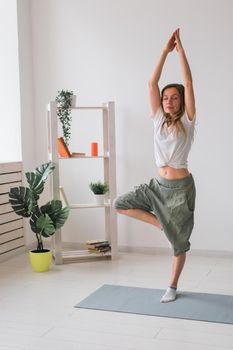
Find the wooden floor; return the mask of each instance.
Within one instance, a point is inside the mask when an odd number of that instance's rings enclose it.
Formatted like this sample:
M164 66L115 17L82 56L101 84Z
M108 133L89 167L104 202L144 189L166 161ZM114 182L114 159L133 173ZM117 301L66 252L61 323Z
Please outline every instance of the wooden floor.
M170 269L170 256L164 255L153 255L133 253L122 253L117 261L106 260L94 262L94 261L53 266L49 273L36 273L31 271L27 255L23 254L0 264L0 350L14 349L19 350L91 350L122 350L126 349L155 350L210 350L233 349L233 325L229 325L155 317L80 309L73 306L103 284L115 284L153 288L166 288ZM180 289L189 291L228 294L233 294L233 259L229 258L193 256L189 255L180 284Z

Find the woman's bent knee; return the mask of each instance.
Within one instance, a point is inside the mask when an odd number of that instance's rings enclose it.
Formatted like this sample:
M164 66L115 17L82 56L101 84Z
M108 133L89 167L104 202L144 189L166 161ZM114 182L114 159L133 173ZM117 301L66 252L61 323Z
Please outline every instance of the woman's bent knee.
M113 202L112 206L115 210L116 208L116 211L120 213L121 210L124 210L128 208L126 208L124 209L124 203L121 198L122 197L118 197L114 199Z
M116 208L117 213L121 214L125 214L126 215L128 211L128 209L124 209Z
M112 206L114 209L118 209L118 202L117 204L118 198L115 198L113 201Z

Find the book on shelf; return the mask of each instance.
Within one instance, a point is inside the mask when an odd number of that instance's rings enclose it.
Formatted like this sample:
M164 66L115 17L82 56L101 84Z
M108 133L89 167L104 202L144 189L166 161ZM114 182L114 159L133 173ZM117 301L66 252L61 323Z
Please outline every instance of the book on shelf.
M96 240L88 240L87 239L86 244L90 244L94 245L100 243L109 243L109 241L107 240L98 239Z
M102 254L109 252L111 249L110 243L106 240L88 240L90 241L86 241L86 246L89 252L94 253L104 253Z
M64 137L60 137L59 139L58 137L58 152L60 156L61 157L65 158L69 158L71 157L71 153L63 138Z
M108 248L99 250L88 250L90 254L91 253L98 254L102 254L109 253L111 251L111 247Z
M71 155L71 157L85 157L86 153L82 152L72 152Z
M100 248L101 249L107 247L109 247L109 243L99 243L97 244L86 244L87 248L92 250Z

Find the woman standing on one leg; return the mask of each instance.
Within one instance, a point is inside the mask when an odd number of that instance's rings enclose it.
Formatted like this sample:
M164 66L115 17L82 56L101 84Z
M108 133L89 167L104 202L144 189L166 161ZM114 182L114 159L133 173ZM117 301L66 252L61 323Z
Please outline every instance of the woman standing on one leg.
M162 229L173 247L174 254L172 262L172 271L169 286L166 292L160 302L168 302L176 299L176 292L178 281L184 265L186 256L186 252L190 249L189 239L193 228L193 224L195 201L195 186L193 178L189 172L187 166L187 160L193 139L195 119L195 103L191 71L180 39L179 28L172 35L165 47L156 66L149 84L150 101L154 126L154 139L156 163L160 177L151 179L149 184L143 184L137 187L133 190L117 198L114 202L114 206L117 210L117 212L143 221ZM158 84L167 55L175 49L177 51L182 71L183 81L184 85L178 84L170 84L164 87L160 93Z

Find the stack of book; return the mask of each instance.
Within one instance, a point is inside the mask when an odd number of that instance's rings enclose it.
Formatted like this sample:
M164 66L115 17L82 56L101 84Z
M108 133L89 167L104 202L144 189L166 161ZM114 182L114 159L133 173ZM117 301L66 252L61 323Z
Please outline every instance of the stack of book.
M111 247L109 241L107 240L90 240L86 241L86 246L89 252L94 253L100 253L104 254L110 251L111 251Z

